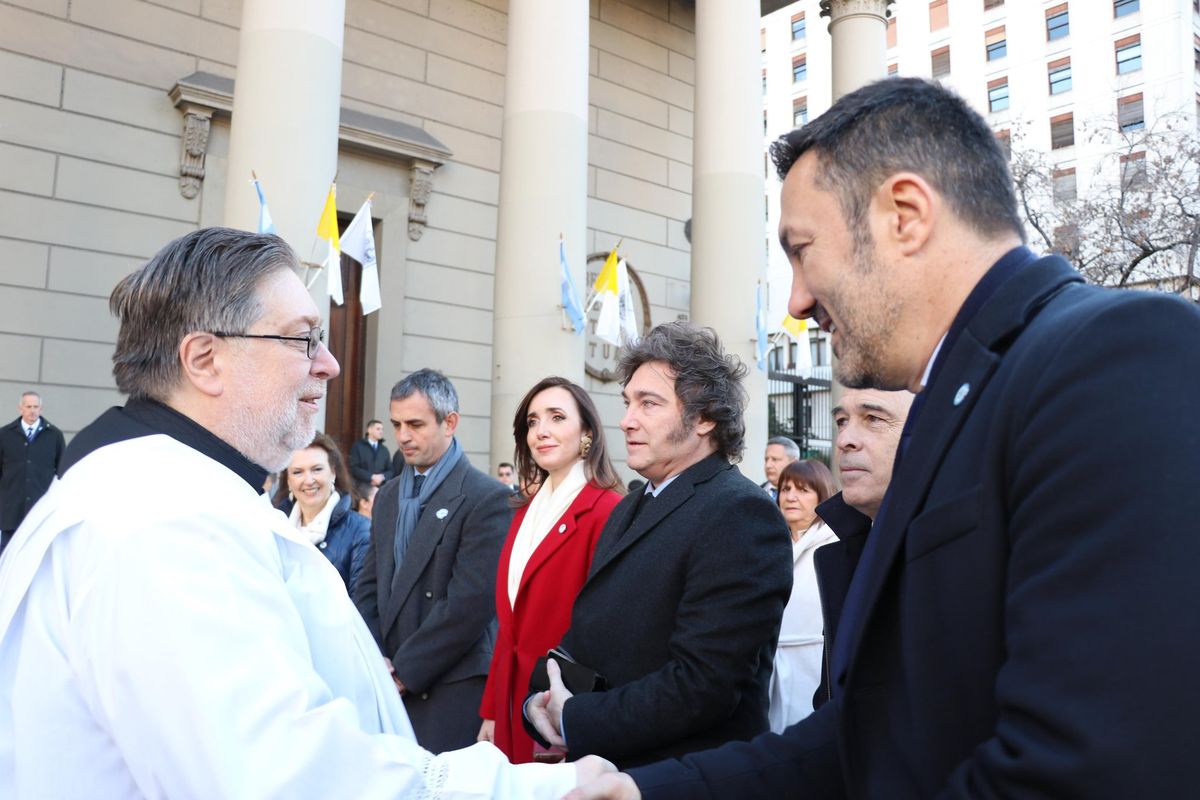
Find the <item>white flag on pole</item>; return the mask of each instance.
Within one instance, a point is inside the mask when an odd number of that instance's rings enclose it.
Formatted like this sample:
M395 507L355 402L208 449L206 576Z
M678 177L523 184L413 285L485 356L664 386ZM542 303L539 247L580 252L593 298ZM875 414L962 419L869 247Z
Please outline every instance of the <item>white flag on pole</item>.
M341 250L361 265L362 269L360 292L360 302L364 316L381 309L381 295L371 215L371 199L367 198L341 237Z

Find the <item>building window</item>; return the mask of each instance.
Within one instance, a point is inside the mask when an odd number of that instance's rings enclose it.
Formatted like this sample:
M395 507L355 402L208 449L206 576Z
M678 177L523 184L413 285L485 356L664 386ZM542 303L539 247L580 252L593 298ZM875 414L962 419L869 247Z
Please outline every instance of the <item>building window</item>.
M1046 23L1047 41L1054 41L1062 38L1066 38L1069 34L1069 17L1067 4L1062 4L1046 10Z
M1007 76L993 80L988 82L988 103L990 112L998 112L1009 108L1009 89Z
M1054 202L1062 203L1075 201L1077 197L1076 173L1074 167L1064 169L1058 169L1053 172L1052 186Z
M791 33L793 41L798 41L806 39L806 21L804 12L794 15L791 19Z
M1130 132L1143 129L1145 126L1143 97L1140 93L1117 99L1118 125L1122 132Z
M893 62L887 66L887 73L888 77L894 77L898 76L898 64Z
M1006 159L1011 157L1011 133L1009 129L1003 129L995 133L996 138L1006 158Z
M1116 70L1117 74L1127 74L1141 69L1142 53L1140 39L1140 35L1135 35L1119 40L1115 44Z
M800 127L808 122L808 110L806 97L793 98L793 123L794 127Z
M806 53L793 57L792 64L793 81L798 82L805 81L807 76Z
M947 28L949 24L949 17L948 4L947 0L932 0L929 5L929 9L930 31L935 31Z
M1147 182L1147 171L1144 151L1121 156L1121 175L1122 187L1129 188L1143 187Z
M1074 142L1073 113L1068 113L1050 118L1051 149L1059 149L1073 146Z
M1072 86L1072 77L1071 62L1069 57L1065 57L1048 63L1048 71L1049 91L1050 95L1062 94L1071 90Z
M936 79L949 75L951 67L950 46L944 46L931 52L931 69L932 77Z
M987 61L993 61L1005 57L1007 53L1007 47L1005 27L1001 26L985 32L985 48Z
M1114 18L1118 18L1138 11L1140 7L1140 0L1114 0L1113 4Z
M983 7L985 12L992 9L1004 6L1004 0L984 0Z
M895 48L897 44L897 18L893 16L887 20L886 39L886 46L890 49Z

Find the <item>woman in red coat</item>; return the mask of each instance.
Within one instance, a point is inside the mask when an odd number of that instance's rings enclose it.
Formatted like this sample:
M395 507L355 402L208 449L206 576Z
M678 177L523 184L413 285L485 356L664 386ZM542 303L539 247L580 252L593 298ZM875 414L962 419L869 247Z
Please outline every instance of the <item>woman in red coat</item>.
M496 601L499 630L480 711L483 722L478 739L495 743L515 763L532 762L534 745L522 727L521 704L527 695L530 676L536 660L557 644L569 625L573 603L587 576L600 531L621 497L622 485L608 457L599 415L587 392L564 378L548 377L537 384L525 395L513 419L517 469L523 489L499 562L496 584Z

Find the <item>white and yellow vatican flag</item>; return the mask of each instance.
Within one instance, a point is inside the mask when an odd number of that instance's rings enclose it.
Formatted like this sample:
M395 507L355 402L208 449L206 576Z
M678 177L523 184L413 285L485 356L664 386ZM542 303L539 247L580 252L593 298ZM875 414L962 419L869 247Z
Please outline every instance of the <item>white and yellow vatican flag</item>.
M327 274L327 287L329 296L332 302L342 305L344 301L341 280L341 248L337 221L336 200L336 183L332 183L318 224L317 236L328 244L328 253L322 265Z
M639 337L634 310L633 298L627 266L624 259L619 259L615 246L610 253L593 287L593 293L587 308L588 312L599 303L600 310L595 332L598 337L616 346L637 341Z

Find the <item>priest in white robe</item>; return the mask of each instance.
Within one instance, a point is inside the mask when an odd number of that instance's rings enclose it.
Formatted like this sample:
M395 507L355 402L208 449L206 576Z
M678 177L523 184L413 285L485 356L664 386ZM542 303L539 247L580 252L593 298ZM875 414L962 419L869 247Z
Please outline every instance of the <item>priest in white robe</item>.
M176 240L116 288L111 303L121 322L113 373L131 402L107 412L73 439L54 484L25 520L0 562L0 798L31 798L558 798L603 764L513 766L489 743L435 756L418 746L384 661L331 564L261 494L262 479L312 438L317 403L339 366L323 344L316 308L294 273L295 257L281 239L223 229L204 229Z

